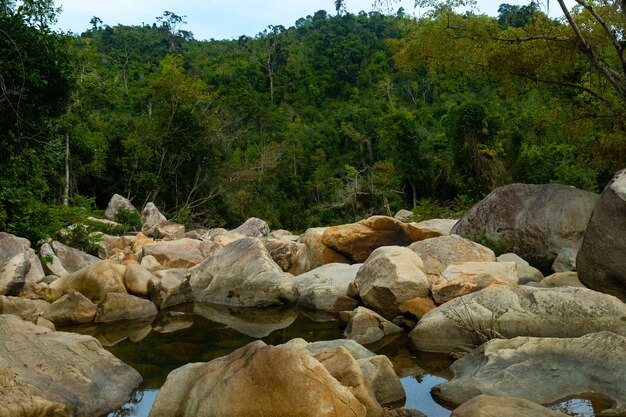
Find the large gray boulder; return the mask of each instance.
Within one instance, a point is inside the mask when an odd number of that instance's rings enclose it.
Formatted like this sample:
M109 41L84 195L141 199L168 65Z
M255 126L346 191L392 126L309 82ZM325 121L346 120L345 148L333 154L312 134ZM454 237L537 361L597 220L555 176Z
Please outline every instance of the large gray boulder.
M576 265L580 280L585 285L598 291L614 295L626 302L626 169L618 172L604 190L591 216L583 242L576 261Z
M128 199L118 194L114 194L111 198L104 213L105 218L112 221L117 221L117 216L119 211L123 208L129 211L137 211L137 210Z
M549 271L558 253L564 248L579 248L593 209L598 199L598 195L571 187L555 184L536 185L522 184L511 184L498 188L471 209L452 229L452 233L460 235L474 241L483 242L497 248L499 253L513 252L543 271Z
M430 292L430 281L423 271L424 265L421 258L409 248L396 246L386 246L374 250L357 273L354 283L365 305L390 320L401 314L399 306L406 301L418 297L428 297Z
M367 413L366 407L344 386L332 376L323 365L309 354L300 350L266 345L261 340L249 344L224 357L205 363L188 364L171 372L156 398L149 417L203 417L216 416L227 417L261 415L268 417L276 417L289 415L307 417L365 417Z
M152 202L148 202L141 212L142 233L146 236L158 239L174 240L185 238L185 227L167 220L165 217Z
M434 387L432 393L435 398L448 404L461 404L481 394L520 397L542 404L551 404L589 394L597 395L608 399L613 405L598 415L615 416L626 414L626 386L623 382L623 377L626 373L626 338L609 332L600 332L576 338L543 338L521 337L509 340L492 340L451 365L454 376L452 380Z
M247 220L241 225L235 229L231 231L232 233L244 235L249 237L266 238L270 231L268 224L263 220L258 218L252 217Z
M359 264L351 265L339 263L330 263L293 278L293 283L299 294L297 304L304 307L319 310L330 311L335 312L352 310L357 307L358 301L348 296L348 287L354 280L361 265Z
M583 288L568 287L556 288L539 288L524 286L502 286L494 288L488 288L450 301L427 313L409 335L412 343L418 350L449 353L454 351L471 349L494 337L503 337L510 338L520 336L551 337L576 337L591 333L605 330L626 335L626 305L615 297Z
M51 246L57 258L60 262L64 270L70 273L72 273L94 264L100 261L100 259L92 255L86 253L74 248L65 245L57 241L53 241Z
M261 241L255 238L245 238L236 241L213 253L200 264L191 270L190 284L196 301L227 305L247 307L292 304L297 300L297 294L290 275L284 273L281 269L272 259Z
M0 295L7 295L14 296L19 294L25 290L31 290L36 284L41 282L45 276L42 265L27 239L17 237L8 233L0 232Z
M14 316L8 315L0 315L0 391L2 400L0 404L0 415L4 417L30 417L35 416L66 417L88 417L105 415L123 404L142 380L140 374L116 358L102 347L98 341L91 337L72 333L56 332L25 322Z

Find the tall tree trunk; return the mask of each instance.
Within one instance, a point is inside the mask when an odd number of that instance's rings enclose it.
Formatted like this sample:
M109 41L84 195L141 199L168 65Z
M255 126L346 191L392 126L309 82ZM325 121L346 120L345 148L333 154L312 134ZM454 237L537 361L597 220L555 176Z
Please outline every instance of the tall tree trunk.
M65 185L63 197L63 205L68 206L69 202L69 183L70 179L69 162L69 134L65 134Z

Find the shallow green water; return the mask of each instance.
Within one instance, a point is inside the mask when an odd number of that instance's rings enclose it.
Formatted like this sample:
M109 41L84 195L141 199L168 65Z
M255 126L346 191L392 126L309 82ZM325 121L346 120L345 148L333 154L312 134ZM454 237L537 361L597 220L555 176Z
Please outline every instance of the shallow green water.
M114 355L137 370L143 377L143 381L127 403L115 412L110 413L108 417L144 417L148 415L158 391L171 371L190 362L205 362L228 354L252 341L262 339L266 344L277 345L298 337L310 341L331 340L343 338L343 328L332 315L290 308L282 309L238 310L200 304L183 306L162 312L152 323L129 322L112 325L86 326L62 329L94 336ZM429 417L449 417L450 411L436 403L430 395L430 388L452 377L448 368L452 361L442 355L416 354L409 350L406 336L385 341L376 346L367 346L370 350L389 357L400 376L407 395L405 406L420 410ZM593 404L587 400L573 399L555 406L560 411L572 416L591 417L595 416L593 406L602 408L603 404Z

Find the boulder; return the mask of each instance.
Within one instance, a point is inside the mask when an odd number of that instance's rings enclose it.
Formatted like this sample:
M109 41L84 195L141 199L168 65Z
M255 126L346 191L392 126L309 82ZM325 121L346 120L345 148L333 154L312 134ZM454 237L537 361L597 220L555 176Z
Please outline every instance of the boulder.
M107 293L114 292L125 293L126 289L124 283L124 278L126 267L122 265L116 264L106 261L101 261L92 265L60 278L50 284L50 288L58 291L65 292L71 289L79 292L88 298L93 301L99 301L103 299Z
M150 417L188 416L199 417L218 416L225 417L262 415L266 417L275 417L291 415L318 417L366 417L366 408L350 391L329 374L325 367L307 353L296 349L268 346L261 341L255 341L224 357L205 363L188 364L171 372L156 398Z
M187 303L193 301L193 296L189 280L189 271L186 269L170 269L155 272L148 284L149 299L156 305L158 309L162 309L181 304Z
M409 217L413 216L413 212L409 210L403 209L402 209L398 211L394 216L395 219L402 220Z
M137 297L129 294L114 293L110 293L105 296L104 300L98 304L95 319L95 323L107 323L125 320L138 320L143 321L154 318L157 313L157 309L154 303L148 300Z
M518 280L517 271L517 267L515 262L460 262L450 264L444 271L441 278L432 287L432 296L436 303L441 304L458 297L479 291L485 288L491 288L503 285L517 285Z
M147 256L143 257L142 257L140 265L141 266L147 270L152 273L166 269L165 267L158 262L156 258L150 255Z
M58 326L89 323L93 322L96 312L96 305L86 297L79 293L72 292L64 295L49 305L47 310L43 317Z
M295 276L300 274L330 263L351 263L348 259L337 251L326 246L322 241L322 237L324 233L328 228L308 228L298 241L303 245L298 253L298 266Z
M108 259L115 256L120 255L118 254L131 255L132 253L132 246L134 242L130 237L124 236L112 236L103 234L99 243L100 248L98 255L103 259Z
M428 297L430 293L430 283L426 275L423 271L424 265L421 258L409 248L396 246L388 246L375 249L357 273L354 283L365 305L390 320L401 314L399 306L404 302L417 297Z
M129 293L141 297L148 297L148 287L149 283L152 278L152 273L142 266L138 264L131 264L127 266L124 276L124 285Z
M8 417L55 416L88 417L105 415L122 405L142 380L140 374L116 358L102 347L98 341L91 337L73 333L53 332L43 327L39 327L10 315L0 315L0 396L2 400L0 407L0 415Z
M449 264L456 262L496 262L496 257L493 251L486 247L456 235L450 235L418 241L410 245L409 248L419 255L424 263L424 271L432 282L436 282Z
M289 240L268 239L264 239L263 243L271 257L283 271L295 275L298 271L298 252L303 245Z
M326 246L335 250L340 253L353 263L361 263L365 261L375 249L384 246L406 246L413 242L407 225L398 220L391 217L383 216L374 216L356 223L330 227L325 230L322 237L322 243Z
M63 266L61 262L54 252L52 248L49 243L44 243L40 248L39 254L41 258L44 271L46 273L60 277L70 274Z
M141 213L142 232L145 236L160 239L173 240L185 238L185 226L168 221L165 217L152 202L148 202Z
M541 271L533 267L527 262L523 259L517 255L513 253L507 253L501 255L497 257L497 262L515 262L517 271L518 279L518 284L522 285L526 284L530 282L540 282L544 277Z
M552 271L557 272L568 272L577 271L577 265L576 261L579 251L578 249L572 248L562 248L557 255L557 256L552 265Z
M561 248L579 248L593 209L598 199L596 194L563 185L553 184L538 185L520 184L511 184L498 188L471 209L453 228L452 233L480 242L487 242L498 249L499 253L512 252L517 254L534 266L543 271L549 270Z
M400 313L406 316L413 316L419 320L427 313L432 310L436 308L436 306L432 299L428 298L419 297L412 299L403 302L399 307Z
M148 202L144 207L141 213L142 232L152 229L160 224L166 223L167 219L152 202Z
M287 230L280 229L278 230L273 231L268 235L268 239L284 240L288 241L297 242L300 236L292 234L291 232Z
M543 279L537 286L543 288L547 288L564 287L568 286L573 287L586 288L580 281L576 272L562 272L553 274Z
M293 278L294 285L299 294L297 304L304 307L319 310L336 312L346 310L352 310L357 307L359 302L347 295L349 285L353 282L361 265L360 264L352 265L337 263L330 263L297 276Z
M412 222L407 225L410 236L412 241L417 241L437 237L451 235L451 230L458 221L458 219L430 219L418 223Z
M352 313L345 331L346 337L361 344L371 344L379 341L389 335L402 332L402 329L375 312L363 307L357 307Z
M515 396L542 404L551 404L589 394L597 395L610 400L612 407L608 410L604 410L601 415L626 415L626 386L623 382L623 377L626 373L626 338L609 332L600 332L576 338L545 338L519 337L509 340L492 340L451 365L455 377L451 381L435 386L432 391L433 396L439 401L451 404L461 404L481 394L503 396Z
M222 247L240 239L246 238L246 236L242 234L225 231L224 232L215 234L211 237L211 241L212 241L219 246Z
M616 296L626 303L626 242L626 180L626 169L618 172L604 190L594 210L588 225L584 240L576 261L576 265L580 280L587 287Z
M42 300L33 300L16 297L0 296L0 314L9 314L17 316L26 321L35 322L37 319L45 314L49 308L50 304Z
M202 262L212 251L216 249L216 244L210 241L202 241L186 238L172 241L164 241L142 245L142 252L143 256L152 256L163 266L168 269L177 268L190 268Z
M298 296L290 276L282 271L278 265L274 262L260 240L255 238L245 238L232 243L211 254L200 264L192 269L190 282L196 301L227 305L246 307L256 307L294 303Z
M31 290L33 286L42 281L45 276L42 265L34 250L30 246L30 242L26 239L17 237L8 233L0 232L0 271L2 271L0 279L0 295L18 295L19 292L26 290Z
M132 242L132 249L133 253L141 253L143 246L150 243L154 243L154 239L147 236L140 232L134 238Z
M69 273L73 273L96 263L100 261L100 259L92 255L86 253L74 248L65 245L57 241L53 241L51 245L52 248L64 269Z
M231 231L234 233L244 235L250 237L262 238L266 238L270 231L268 224L263 220L253 217L246 220L242 225Z
M564 417L566 415L542 406L532 401L520 398L485 395L479 395L464 403L452 412L451 417L517 417L521 416L528 417Z
M426 314L419 322L409 336L414 346L420 351L449 353L454 351L471 349L494 337L503 337L510 338L520 336L549 337L577 337L585 334L606 330L621 334L626 334L626 305L615 297L587 289L570 287L556 288L538 288L526 286L502 286L494 288L490 288L452 300Z
M121 208L124 208L129 211L137 211L137 210L128 199L118 194L114 194L110 200L104 213L105 218L112 221L117 221L117 215Z

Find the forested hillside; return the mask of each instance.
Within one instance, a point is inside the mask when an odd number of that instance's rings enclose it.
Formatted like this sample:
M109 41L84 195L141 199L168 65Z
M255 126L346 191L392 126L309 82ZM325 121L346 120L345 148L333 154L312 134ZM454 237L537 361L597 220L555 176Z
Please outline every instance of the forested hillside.
M0 5L0 137L4 148L0 155L0 229L37 241L75 219L77 207L103 208L115 192L129 197L138 208L150 200L179 222L200 227L235 226L251 216L265 218L272 227L300 231L308 227L349 221L372 214L389 214L398 209L434 203L456 207L466 206L500 185L512 182L544 183L557 182L597 192L626 161L625 102L618 89L593 66L568 22L549 19L534 2L527 6L501 5L499 17L463 13L441 6L418 21L399 12L393 16L375 12L358 14L315 12L289 27L273 26L251 39L198 41L185 29L184 18L168 11L148 26L110 26L94 17L91 29L79 35L58 34L48 28L55 14L48 0L19 6L9 1ZM616 0L590 10L604 18L602 26L588 8L579 7L571 14L618 78L624 80L624 17ZM68 154L69 187L66 194L65 158ZM69 207L62 207L65 194L69 195ZM605 34L613 29L614 43Z

